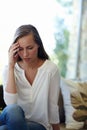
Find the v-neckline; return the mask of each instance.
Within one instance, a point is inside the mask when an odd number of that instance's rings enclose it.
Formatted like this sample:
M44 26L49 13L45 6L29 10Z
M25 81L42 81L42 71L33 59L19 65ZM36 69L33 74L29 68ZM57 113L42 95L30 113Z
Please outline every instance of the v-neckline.
M29 85L31 87L35 86L33 85L36 80L38 73L39 69L38 71L38 68L36 74L32 83L30 83L30 82L27 78L25 74L25 71L23 69L23 74L25 79Z
M39 70L43 68L47 61L46 59L40 67L38 67L37 72L33 81L32 84L29 82L25 75L25 71L22 69L18 63L16 63L16 67L17 66L19 71L23 72L24 78L27 82L28 86L29 85L32 89L34 85L39 73Z

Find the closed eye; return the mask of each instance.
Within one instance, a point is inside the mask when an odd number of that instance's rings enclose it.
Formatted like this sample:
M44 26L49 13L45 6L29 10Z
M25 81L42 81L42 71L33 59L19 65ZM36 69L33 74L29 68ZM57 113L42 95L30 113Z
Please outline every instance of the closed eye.
M27 49L33 49L33 47L27 47Z

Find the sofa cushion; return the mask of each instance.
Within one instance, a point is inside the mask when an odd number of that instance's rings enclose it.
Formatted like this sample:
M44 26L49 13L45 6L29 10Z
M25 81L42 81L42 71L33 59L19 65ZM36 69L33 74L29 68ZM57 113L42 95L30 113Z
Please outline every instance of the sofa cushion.
M61 81L61 91L63 96L64 106L65 114L65 118L66 128L71 129L79 129L83 128L84 124L86 123L87 117L87 83L80 82L71 80L67 80L62 78Z
M77 130L75 129L68 129L66 128L64 123L61 123L60 126L60 130ZM86 129L84 128L79 129L82 130L87 130L87 127Z

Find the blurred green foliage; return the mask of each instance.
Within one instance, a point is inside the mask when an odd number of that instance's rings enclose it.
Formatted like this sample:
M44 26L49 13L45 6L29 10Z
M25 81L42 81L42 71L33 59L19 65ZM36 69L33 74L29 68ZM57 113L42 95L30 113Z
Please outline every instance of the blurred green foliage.
M67 63L69 56L68 52L69 38L70 34L68 26L66 26L65 21L65 20L61 14L61 17L59 16L56 17L55 22L55 32L54 34L56 45L54 49L54 51L55 59L53 56L52 59L54 62L56 57L57 60L56 61L57 66L58 65L61 75L61 76L65 77L66 76L67 68ZM61 0L57 0L61 5L62 7L67 8L68 11L67 11L69 15L71 14L72 10L72 0L65 0L67 1ZM67 17L68 19L68 14Z
M67 68L68 54L68 50L69 36L69 31L67 29L63 29L62 31L62 35L60 39L58 36L60 34L55 33L57 34L55 34L56 46L54 50L55 54L56 54L56 58L57 58L59 62L58 61L58 66L60 70L61 74L61 76L65 77L66 76Z

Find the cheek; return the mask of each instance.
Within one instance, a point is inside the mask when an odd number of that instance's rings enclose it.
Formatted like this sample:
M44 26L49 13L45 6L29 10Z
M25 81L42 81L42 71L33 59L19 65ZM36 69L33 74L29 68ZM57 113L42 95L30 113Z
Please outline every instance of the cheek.
M37 56L38 52L38 49L33 49L35 50L32 50L30 54L33 55Z
M23 52L19 51L18 54L20 56L24 55L23 54Z

